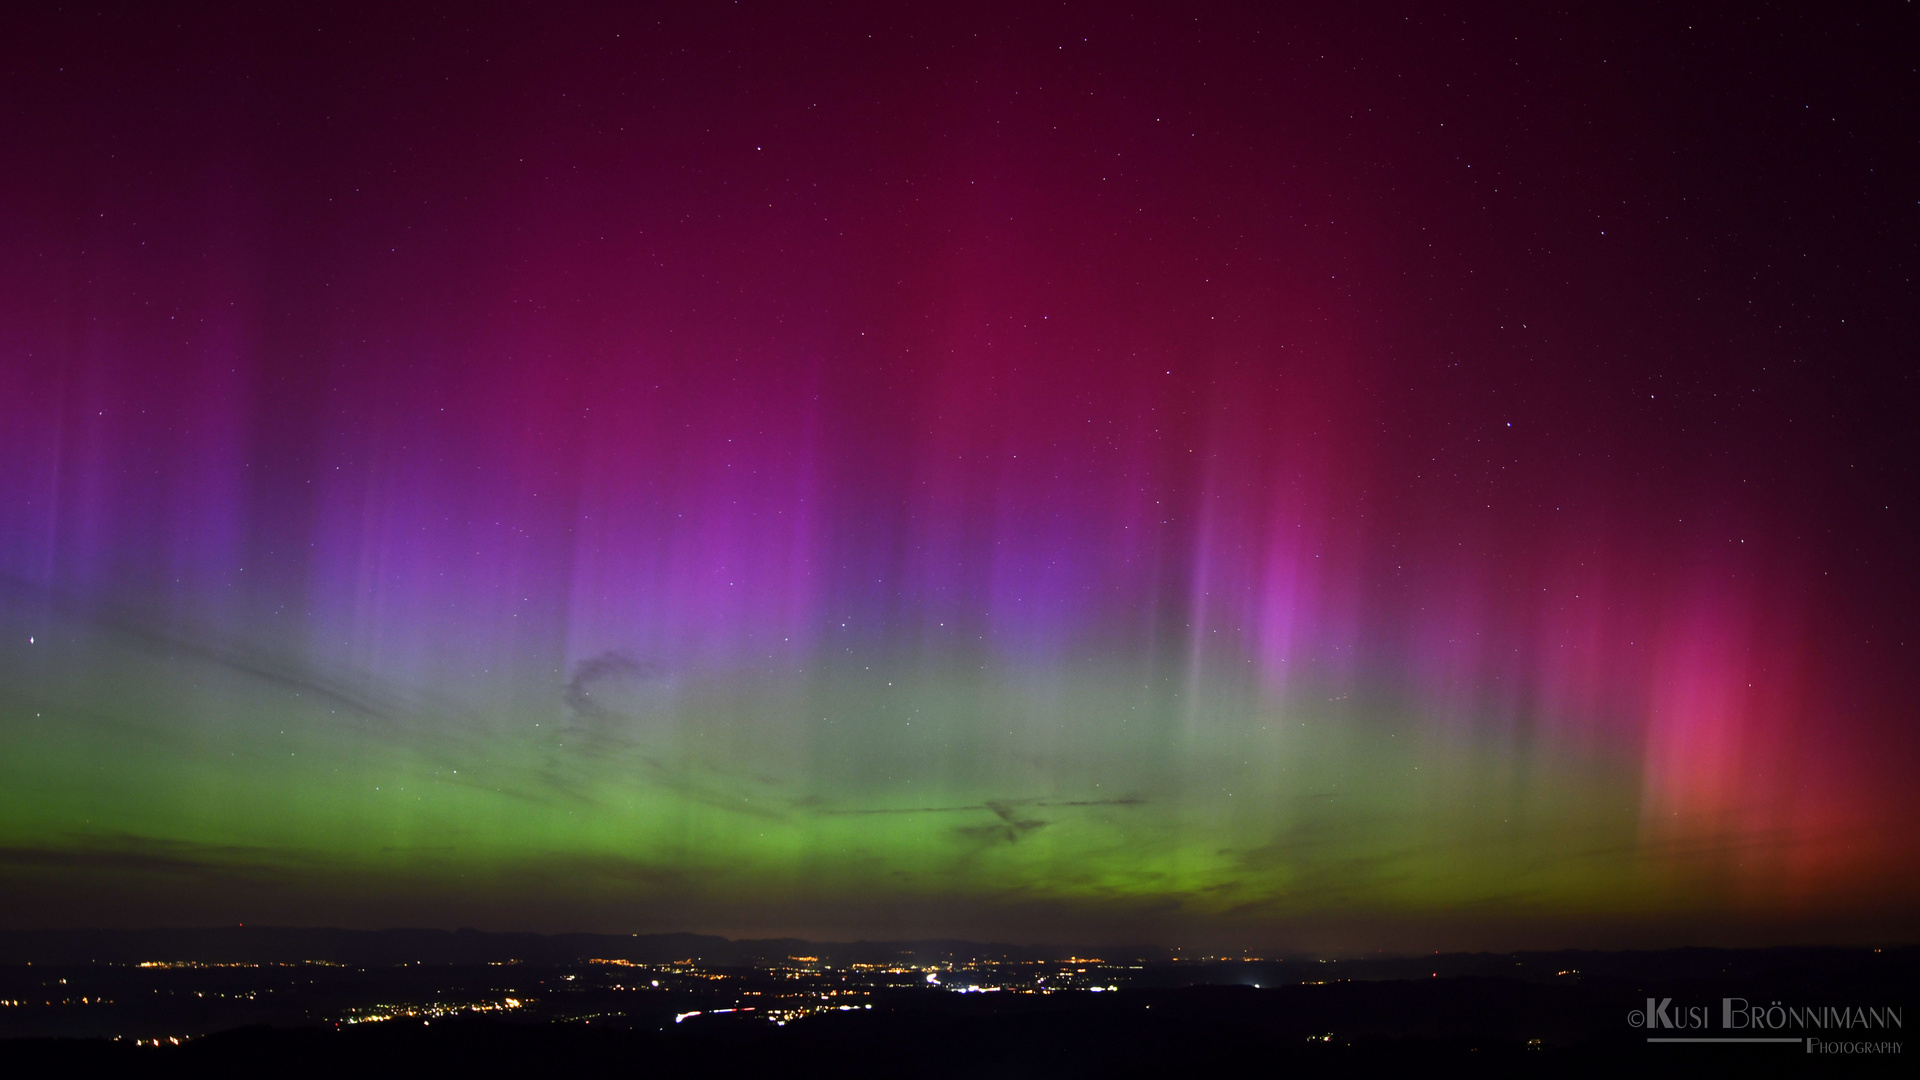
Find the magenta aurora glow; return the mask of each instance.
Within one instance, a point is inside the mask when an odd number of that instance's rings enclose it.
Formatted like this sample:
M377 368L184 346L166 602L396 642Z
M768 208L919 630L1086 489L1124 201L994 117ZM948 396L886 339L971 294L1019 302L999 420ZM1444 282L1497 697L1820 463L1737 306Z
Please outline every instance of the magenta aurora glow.
M1912 939L1916 858L1913 170L1910 27L1848 27L1813 53L1793 17L1342 16L1203 10L782 11L702 14L304 13L6 15L0 255L0 918L13 925L249 922L1252 944L1327 950Z

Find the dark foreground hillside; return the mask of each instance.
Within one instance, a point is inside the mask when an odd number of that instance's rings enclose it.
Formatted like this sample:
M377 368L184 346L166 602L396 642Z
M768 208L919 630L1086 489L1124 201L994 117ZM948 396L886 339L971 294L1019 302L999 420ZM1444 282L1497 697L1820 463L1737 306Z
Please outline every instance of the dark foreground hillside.
M1706 1002L1714 988L1697 980L1636 984L1605 978L1555 986L1481 976L1270 987L1208 986L1045 996L900 992L880 996L873 1010L821 1015L780 1027L745 1012L655 1021L631 1017L535 1022L463 1017L301 1027L246 1027L159 1047L122 1040L12 1040L0 1044L0 1071L25 1076L93 1073L150 1076L555 1075L682 1076L1006 1077L1395 1075L1425 1076L1758 1074L1903 1071L1904 1028L1845 1034L1847 1052L1810 1054L1802 1032L1777 1032L1792 1042L1648 1044L1649 1034L1723 1036L1720 1030L1651 1033L1626 1022L1627 1011L1650 995L1682 1006ZM1865 973L1847 992L1852 999L1892 1002L1904 1018L1913 972L1904 966Z

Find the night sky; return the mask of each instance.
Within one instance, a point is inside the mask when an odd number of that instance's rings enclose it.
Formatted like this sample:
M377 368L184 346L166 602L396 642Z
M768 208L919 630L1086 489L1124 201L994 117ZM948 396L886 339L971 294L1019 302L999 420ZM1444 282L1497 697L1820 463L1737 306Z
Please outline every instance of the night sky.
M10 926L280 924L1187 944L1342 950L1911 941L1920 917L1920 515L1917 510L1920 19L1911 5L1435 9L1071 5L368 6L9 6L0 22L0 922Z

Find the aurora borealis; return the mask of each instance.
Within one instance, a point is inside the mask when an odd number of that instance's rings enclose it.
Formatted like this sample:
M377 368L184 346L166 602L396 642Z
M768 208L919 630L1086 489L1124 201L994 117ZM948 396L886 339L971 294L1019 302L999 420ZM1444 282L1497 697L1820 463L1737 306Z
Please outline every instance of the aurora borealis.
M1164 5L1159 9L488 10L8 13L0 127L0 763L0 919L12 925L279 924L1176 942L1338 950L1910 940L1916 896L1915 385L1912 14L1857 26L1796 14L1345 13Z

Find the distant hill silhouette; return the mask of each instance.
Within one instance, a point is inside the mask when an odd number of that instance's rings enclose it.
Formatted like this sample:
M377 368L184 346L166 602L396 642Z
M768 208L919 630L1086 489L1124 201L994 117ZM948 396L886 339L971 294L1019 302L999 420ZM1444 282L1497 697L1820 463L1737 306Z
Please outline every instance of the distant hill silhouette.
M410 928L378 930L236 926L199 928L0 930L0 965L175 962L226 963L291 963L315 961L373 967L418 964L470 965L515 962L558 966L594 958L648 963L691 961L708 968L753 968L777 965L795 957L812 957L829 964L913 962L934 963L1056 961L1096 954L1110 963L1143 963L1137 985L1280 983L1310 978L1381 979L1472 976L1539 980L1568 973L1626 978L1715 978L1791 970L1810 972L1913 964L1920 948L1908 946L1878 950L1816 947L1756 949L1693 948L1615 952L1576 950L1503 954L1464 953L1326 961L1270 958L1251 965L1232 960L1181 960L1165 949L977 943L963 940L820 942L791 938L737 940L691 933L633 935L508 933Z

